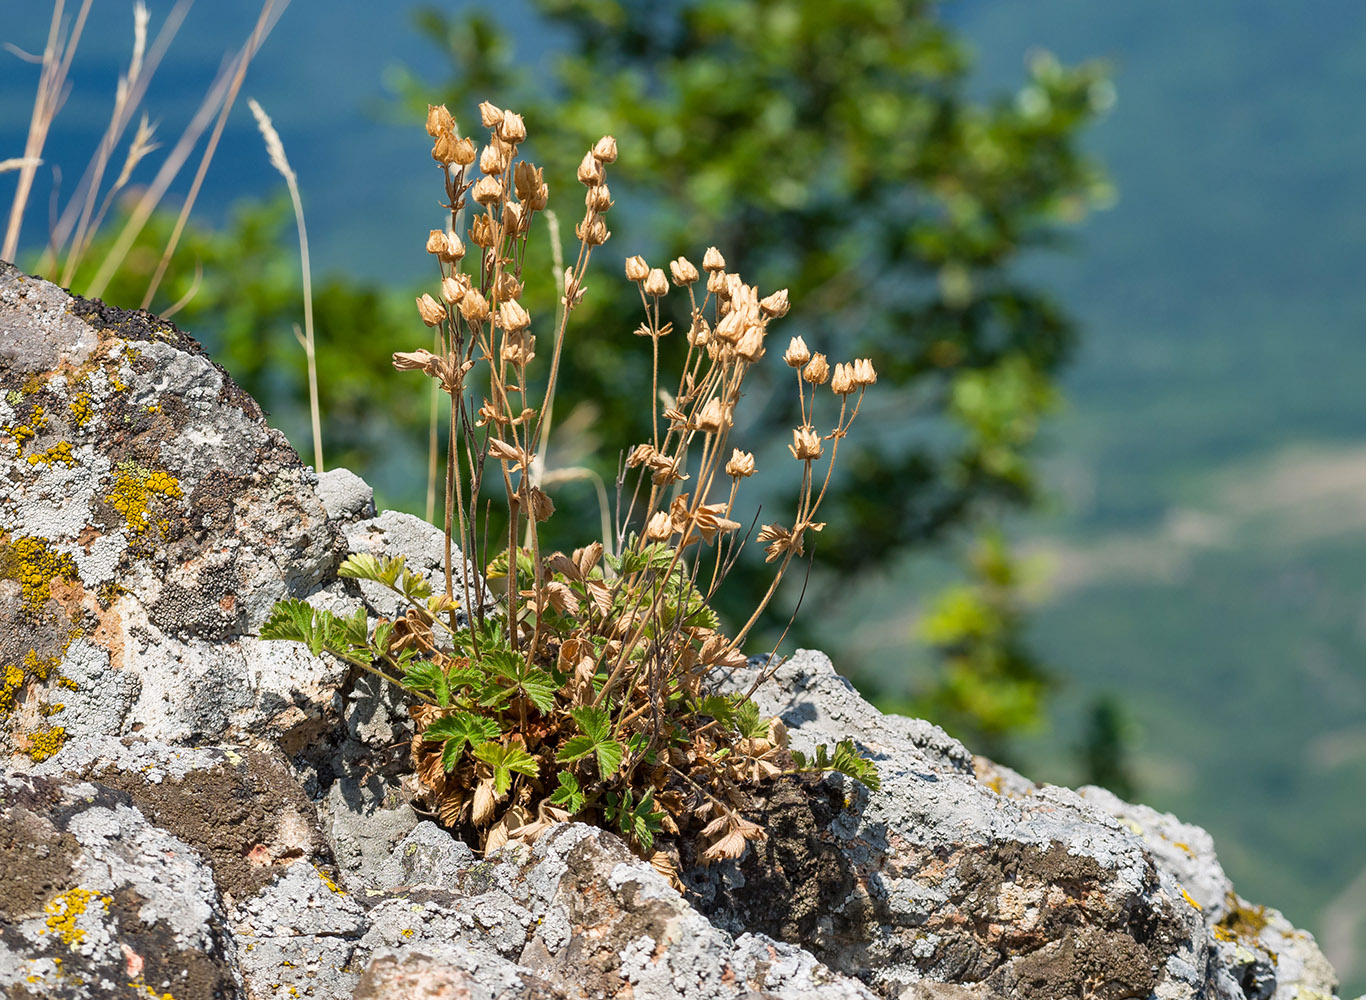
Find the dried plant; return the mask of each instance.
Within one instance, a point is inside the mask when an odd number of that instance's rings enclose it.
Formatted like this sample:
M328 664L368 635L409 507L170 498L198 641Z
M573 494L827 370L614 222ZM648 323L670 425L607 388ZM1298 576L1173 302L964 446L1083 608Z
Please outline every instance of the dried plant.
M634 332L649 341L653 362L650 439L629 449L619 480L616 524L572 553L543 551L538 527L555 513L542 463L560 361L591 257L609 238L607 173L617 156L616 142L606 136L584 155L576 174L586 193L576 256L564 273L548 347L538 344L523 298L523 270L534 219L546 210L548 189L541 169L517 156L527 131L521 116L484 103L479 114L491 137L482 148L459 133L446 107L430 107L426 126L444 175L451 227L430 232L425 247L440 268L436 292L417 299L418 315L435 333L434 348L395 353L394 367L430 376L447 396L450 425L445 484L445 589L439 593L398 559L352 556L340 567L343 576L380 582L404 599L408 610L395 620L342 619L297 600L278 604L261 635L306 642L404 687L414 698L413 761L426 807L489 851L512 839L532 839L554 822L580 817L615 829L667 873L678 859L657 851L656 834L699 837L703 861L737 857L765 832L740 814L746 786L800 770L841 770L876 788L877 771L845 742L808 760L788 751L781 721L762 718L752 696L765 674L743 695L716 694L715 673L747 663L741 646L813 532L839 448L877 374L866 359L833 366L795 337L782 356L794 373L800 418L788 449L802 473L790 521L762 525L759 535L774 577L746 623L728 636L709 604L745 541L734 511L741 482L756 473L755 457L730 443L745 377L768 351L769 326L789 311L787 290L765 296L731 272L717 248L707 250L701 270L681 256L663 270L634 255L625 261L626 276L638 286L645 319ZM669 335L687 338L686 358L676 379L661 385L659 341ZM480 510L487 492L500 493L508 514L506 536L492 539ZM452 566L457 551L467 556L503 550L487 562L483 578ZM665 303L685 299L684 322L676 333ZM547 353L539 379L534 361Z

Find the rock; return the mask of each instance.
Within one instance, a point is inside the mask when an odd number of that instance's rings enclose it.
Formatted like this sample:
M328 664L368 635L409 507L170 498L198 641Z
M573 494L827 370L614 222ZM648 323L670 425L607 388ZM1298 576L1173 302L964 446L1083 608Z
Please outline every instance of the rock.
M761 931L805 946L833 969L859 978L890 996L928 980L974 985L1001 996L1067 997L1085 995L1101 980L1117 995L1172 997L1293 997L1334 992L1336 980L1307 933L1281 929L1279 913L1248 908L1233 893L1204 831L1121 801L1100 789L1073 790L1033 784L1005 769L987 765L982 776L968 751L929 723L883 715L861 698L822 653L800 649L756 695L762 711L782 717L796 750L851 737L878 764L884 788L876 795L839 774L778 788L753 810L771 838L738 862L688 874L700 907L723 927ZM730 679L732 688L749 688L757 663Z
M408 514L375 511L370 487L345 469L316 476L265 422L259 407L186 335L155 317L85 301L0 263L0 736L0 991L14 997L98 997L136 992L218 998L563 997L973 1000L1070 996L1303 1000L1332 996L1335 978L1310 936L1236 894L1204 831L1098 790L1045 787L978 757L929 722L879 714L820 655L800 650L757 695L763 711L782 716L797 750L850 737L880 765L882 792L838 775L789 777L755 788L747 807L769 834L737 862L684 869L685 896L606 831L571 823L482 859L408 803L410 717L401 692L339 662L254 636L277 598L305 597L340 614L393 615L401 609L388 590L335 575L348 552L395 556L444 589L443 533ZM454 552L454 587L464 595L463 560ZM756 663L729 680L747 688Z

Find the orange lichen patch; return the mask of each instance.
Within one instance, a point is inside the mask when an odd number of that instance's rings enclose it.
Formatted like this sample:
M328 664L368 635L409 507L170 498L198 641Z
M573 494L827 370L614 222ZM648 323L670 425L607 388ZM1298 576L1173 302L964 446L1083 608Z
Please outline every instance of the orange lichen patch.
M130 540L140 539L154 523L162 533L170 529L170 519L163 517L155 518L150 505L154 502L183 498L178 479L166 473L146 469L131 463L124 463L119 468L113 491L104 499L124 517Z
M14 439L16 457L22 456L25 442L34 438L44 428L48 425L49 420L42 404L34 404L26 421L16 424L0 425L0 430Z
M56 896L46 904L45 911L47 915L46 928L39 933L56 933L67 946L75 946L85 937L85 931L77 926L77 919L89 910L92 902L102 905L107 913L110 901L109 897L85 889L73 889Z
M62 441L42 452L32 453L27 456L27 461L30 465L62 463L69 468L75 466L76 461L72 453L72 444L67 441Z
M6 540L0 538L0 579L12 579L20 583L24 607L30 616L37 617L50 597L53 579L78 580L75 563L70 556L54 552L47 540L32 536L19 536Z
M41 762L56 754L64 745L66 738L65 727L55 726L34 731L26 736L27 744L24 752L35 762Z
M93 401L89 392L81 391L72 398L68 405L74 423L77 428L83 428L93 415Z

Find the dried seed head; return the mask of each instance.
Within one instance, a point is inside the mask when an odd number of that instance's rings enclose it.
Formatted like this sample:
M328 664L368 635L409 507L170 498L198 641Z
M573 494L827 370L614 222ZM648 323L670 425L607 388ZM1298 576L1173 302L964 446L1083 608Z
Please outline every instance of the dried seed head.
M518 197L524 201L530 201L543 182L543 170L535 167L527 161L523 160L516 163L514 170L514 188Z
M726 474L734 478L746 478L753 475L755 471L755 459L752 453L740 451L739 449L733 449L732 455L725 468Z
M548 201L548 185L542 182L536 188L524 201L532 211L540 211L546 208Z
M639 444L628 455L626 464L628 468L634 468L643 464L648 464L657 454L654 448L649 444Z
M525 212L523 207L519 202L509 201L503 206L502 224L508 233L515 236L523 232L529 223L529 217Z
M877 380L877 376L870 359L857 359L852 364L854 383L861 388L874 384Z
M706 251L703 262L703 269L709 272L715 272L724 271L726 265L724 258L718 249L713 246Z
M427 133L434 139L445 133L453 132L455 128L455 121L444 104L439 106L428 105L428 110L426 124Z
M571 309L581 300L586 291L586 287L577 279L573 268L566 268L564 272L564 283L565 293L561 300Z
M500 356L503 361L514 365L523 366L529 364L534 357L535 337L528 334L523 331L509 331L500 351Z
M441 295L444 302L451 305L457 304L465 293L465 288L453 277L445 277L441 283Z
M838 363L835 367L831 382L831 388L835 394L843 396L850 394L855 390L856 386L854 379L853 365Z
M500 150L489 144L481 152L479 158L479 170L486 175L494 175L501 174L508 166L508 157Z
M537 522L545 522L553 513L556 507L550 497L537 487L532 487L529 495L528 511L532 519Z
M710 326L704 317L699 312L694 314L693 321L688 333L688 340L691 346L704 346L710 342L712 334Z
M762 299L759 303L759 307L766 316L780 318L786 315L789 309L788 289L782 289Z
M803 339L799 336L792 338L783 359L791 368L802 368L811 358L811 354Z
M735 346L736 355L748 363L757 363L765 353L763 342L765 331L762 325L758 323L752 323L746 326Z
M503 270L492 290L493 300L497 303L520 299L523 291L522 285L512 273Z
M595 218L579 223L576 227L576 236L583 242L589 246L599 246L605 243L610 236L610 231L607 230L605 222L600 218Z
M503 301L498 307L497 316L497 325L508 331L518 331L526 329L530 324L530 316L524 307L515 300Z
M719 398L713 397L706 402L696 420L697 428L706 433L718 433L730 427L732 423L730 408L724 406Z
M471 192L471 197L480 205L487 206L500 200L503 193L502 184L497 176L483 176L474 185Z
M654 513L648 521L645 532L645 537L652 541L666 541L673 535L673 526L672 519L669 513L661 510Z
M688 286L699 280L700 275L696 267L684 257L681 256L670 263L670 271L676 286Z
M808 383L816 385L824 384L828 379L831 372L825 355L816 352L804 369L802 376Z
M737 343L746 326L746 320L742 313L735 311L731 311L724 316L717 325L714 331L717 339L728 344L733 344Z
M487 128L495 128L503 121L504 115L503 111L488 101L480 103L479 108L482 124Z
M401 371L412 370L422 370L428 374L432 374L439 359L429 351L422 349L410 352L393 352L392 361L394 368Z
M416 299L417 307L423 322L430 327L435 326L446 320L446 309L430 295L425 293Z
M603 183L605 175L602 165L590 151L584 155L577 172L577 179L586 186L593 187Z
M612 164L617 158L617 145L614 137L609 135L599 139L592 149L592 155L594 159L603 164Z
M650 273L650 269L643 257L636 255L626 258L625 264L625 273L628 280L635 282L643 282Z
M445 248L445 233L441 230L430 230L426 245L426 251L430 254L438 254Z
M527 132L524 121L521 115L510 111L505 111L502 120L497 127L498 137L509 144L516 145L526 140Z
M789 450L796 459L803 461L813 461L819 459L822 453L822 444L820 436L809 424L793 430L793 443L789 446Z
M469 138L460 138L455 141L452 156L452 162L459 166L465 167L475 162L476 154L476 146L473 140Z
M727 276L724 271L711 270L708 275L707 286L708 292L721 296L726 292L727 284L726 280Z
M463 144L468 140L462 140L456 137L453 131L446 131L436 136L431 154L434 160L445 165L457 164L464 165L460 160L463 150Z
M481 322L488 318L490 312L488 304L483 295L477 289L469 289L461 299L459 305L459 311L466 320L473 323Z
M643 287L645 294L656 298L666 295L668 291L667 280L662 269L652 268L649 272L644 282Z
M487 215L481 214L474 217L471 223L470 232L470 240L476 245L486 249L492 246L494 233L492 222Z
M453 263L462 259L465 253L465 246L459 237L453 232L443 233L443 246L437 251L439 259L446 263Z
M610 190L606 184L595 187L589 188L585 197L585 204L587 208L595 212L604 213L611 209L614 203L611 198Z

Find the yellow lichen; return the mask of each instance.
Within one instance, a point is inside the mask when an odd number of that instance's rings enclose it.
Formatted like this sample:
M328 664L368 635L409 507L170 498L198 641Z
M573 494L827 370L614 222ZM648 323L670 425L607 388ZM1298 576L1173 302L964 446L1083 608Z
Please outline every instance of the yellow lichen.
M69 677L61 676L56 682L58 686L78 693L81 689L78 682Z
M74 424L78 428L83 428L93 414L93 401L89 392L81 391L72 398L68 405L71 412Z
M323 884L331 891L336 894L343 895L347 894L345 890L341 887L320 869L315 867L315 870Z
M0 541L0 579L11 579L20 582L24 606L31 616L37 616L51 595L51 581L58 577L70 581L77 580L76 565L69 555L55 553L45 539L31 536L20 536L6 541Z
M35 763L43 761L56 754L63 746L66 738L65 727L57 726L34 731L28 735L28 746L25 752Z
M140 539L154 523L161 532L169 531L170 523L168 517L155 518L148 504L155 500L180 499L183 495L177 478L166 473L143 468L131 463L124 463L119 468L113 491L104 499L124 517L130 540Z
M0 425L0 430L14 438L17 458L22 455L25 442L35 437L49 422L43 406L39 404L35 404L30 411L28 418L25 422L13 425Z
M1202 912L1203 908L1183 887L1181 890L1183 898L1195 909Z
M72 444L67 441L61 441L57 444L41 452L28 455L26 461L31 465L45 464L50 465L57 462L64 464L68 467L75 467L76 461L72 454Z
M149 414L158 414L160 410L159 404L152 404L144 407L144 411Z
M17 694L22 687L25 679L25 672L16 665L9 663L0 668L0 714L7 714L14 706Z
M45 912L47 913L46 928L42 933L57 933L66 945L72 946L80 942L85 936L85 931L77 926L77 918L87 911L93 900L102 904L107 912L109 904L109 897L88 890L73 889L56 896L45 905ZM60 963L60 959L54 959L54 963Z

